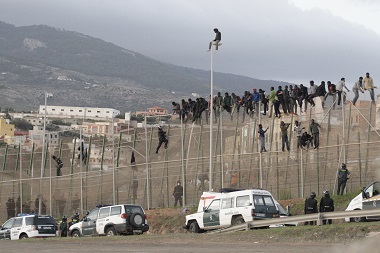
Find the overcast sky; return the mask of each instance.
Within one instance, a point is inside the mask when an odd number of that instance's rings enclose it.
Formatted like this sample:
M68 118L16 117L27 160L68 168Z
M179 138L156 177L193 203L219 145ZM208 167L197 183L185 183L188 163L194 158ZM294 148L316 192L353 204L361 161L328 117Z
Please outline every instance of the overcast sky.
M214 71L238 74L256 78L279 80L300 83L307 83L313 79L318 85L321 80L330 80L336 83L344 76L349 87L360 76L369 71L376 81L380 79L380 1L372 0L153 0L0 0L0 19L15 26L42 24L82 33L93 36L161 61L183 66L208 70L210 66L210 54L206 52L209 41L214 38L213 28L217 27L222 33L222 46L214 58Z

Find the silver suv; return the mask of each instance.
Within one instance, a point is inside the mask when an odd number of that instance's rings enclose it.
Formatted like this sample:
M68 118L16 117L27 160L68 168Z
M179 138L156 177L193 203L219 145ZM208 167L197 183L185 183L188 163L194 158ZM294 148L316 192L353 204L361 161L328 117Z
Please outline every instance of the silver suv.
M150 229L148 226L145 213L142 207L137 205L124 204L124 205L101 206L94 209L85 216L80 222L69 227L69 235L74 237L96 235L104 235L111 236L121 234L142 234Z

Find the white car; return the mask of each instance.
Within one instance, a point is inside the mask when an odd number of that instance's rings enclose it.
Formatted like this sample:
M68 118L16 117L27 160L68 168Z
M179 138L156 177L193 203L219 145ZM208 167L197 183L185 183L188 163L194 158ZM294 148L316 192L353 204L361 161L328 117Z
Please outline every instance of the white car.
M380 182L373 182L373 183L363 189L361 193L357 195L354 199L352 199L346 209L346 211L357 210L366 210L376 208L380 208ZM372 216L370 217L353 217L345 218L346 223L347 222L362 222L367 220L368 219L373 219L380 220L380 217L376 217Z
M137 205L126 204L124 205L115 205L98 207L94 209L79 222L72 225L69 229L69 235L74 237L96 235L104 235L111 236L119 234L142 234L150 229L148 226L145 213L142 207Z
M201 197L198 207L198 212L186 216L186 220L184 228L194 233L198 233L205 230L217 229L234 225L240 224L258 219L280 218L280 217L278 208L274 199L269 191L259 189L239 190L227 189L227 191L217 192L204 192Z
M0 239L6 239L15 240L28 238L33 237L56 237L57 225L53 217L46 215L27 214L25 215L21 215L18 217L11 218L4 223L0 228Z

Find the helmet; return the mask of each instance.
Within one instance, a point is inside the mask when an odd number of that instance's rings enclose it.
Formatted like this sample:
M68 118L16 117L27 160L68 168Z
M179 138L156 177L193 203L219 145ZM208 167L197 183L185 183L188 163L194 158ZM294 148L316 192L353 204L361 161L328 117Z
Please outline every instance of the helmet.
M324 197L329 197L330 195L329 191L327 190L326 190L322 193L326 196Z
M346 168L346 164L344 163L342 163L341 167L344 168Z
M316 193L315 192L311 192L310 195L310 197L314 199L316 197Z
M65 214L62 218L62 221L67 221L67 216Z

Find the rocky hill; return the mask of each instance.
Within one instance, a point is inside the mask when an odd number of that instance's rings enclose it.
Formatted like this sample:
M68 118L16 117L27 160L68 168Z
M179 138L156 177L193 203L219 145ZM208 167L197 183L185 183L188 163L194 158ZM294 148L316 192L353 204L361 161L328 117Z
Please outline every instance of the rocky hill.
M83 34L41 25L17 27L0 21L0 107L12 107L17 110L35 110L39 104L43 104L43 93L47 91L56 94L49 104L56 105L111 107L125 111L141 110L154 105L165 107L169 107L171 101L191 97L192 92L205 96L209 95L209 71L193 69L160 62L140 54ZM215 91L228 91L240 94L245 90L250 90L254 87L267 89L271 86L276 86L283 83L275 81L260 80L237 75L221 73L215 73L214 83Z

